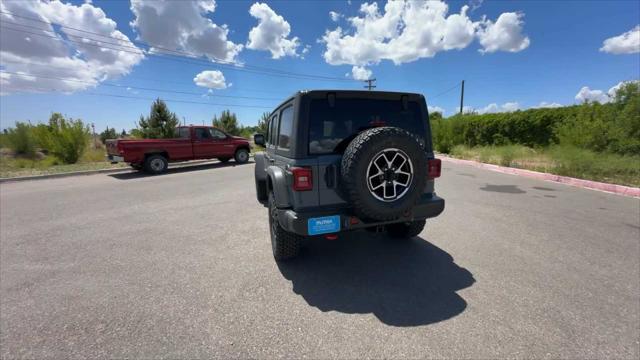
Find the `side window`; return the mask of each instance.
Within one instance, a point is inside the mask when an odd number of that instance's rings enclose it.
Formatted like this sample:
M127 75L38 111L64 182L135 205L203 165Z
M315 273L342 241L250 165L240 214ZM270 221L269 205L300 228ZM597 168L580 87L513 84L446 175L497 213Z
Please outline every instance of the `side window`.
M280 126L278 138L278 147L284 149L290 149L290 140L292 135L293 125L293 108L294 107L290 106L281 111L280 122Z
M190 136L190 132L188 127L179 127L177 128L176 129L176 137L179 138L188 139L192 136Z
M226 139L227 137L224 133L219 130L215 129L211 128L213 129L210 129L210 133L213 139L220 140Z
M207 128L196 128L195 131L195 135L196 139L201 140L206 140L211 139L211 134L208 130Z
M276 139L278 131L278 119L277 115L274 115L271 119L270 125L269 144L274 145L275 145L277 140Z

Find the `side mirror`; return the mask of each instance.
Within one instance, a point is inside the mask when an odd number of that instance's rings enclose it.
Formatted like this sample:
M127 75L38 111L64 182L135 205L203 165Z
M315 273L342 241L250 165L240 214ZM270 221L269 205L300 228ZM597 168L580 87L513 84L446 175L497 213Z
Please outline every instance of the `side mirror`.
M264 148L265 144L265 138L263 134L255 134L254 137L254 142L256 145L263 146Z

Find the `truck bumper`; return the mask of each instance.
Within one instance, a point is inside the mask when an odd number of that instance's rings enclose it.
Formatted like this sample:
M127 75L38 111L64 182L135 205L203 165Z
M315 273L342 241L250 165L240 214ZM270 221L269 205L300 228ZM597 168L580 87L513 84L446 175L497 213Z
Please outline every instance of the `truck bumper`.
M297 212L291 209L278 209L278 219L281 226L287 231L301 235L308 236L308 220L312 218L337 215L340 216L340 230L338 232L361 229L365 228L390 224L394 223L415 221L435 217L442 213L444 209L445 200L435 195L431 196L424 195L415 207L406 215L390 221L366 222L358 218L346 209L344 210L316 212L312 211L308 212Z
M124 162L124 158L122 156L118 156L109 154L109 155L106 156L108 162L109 160L111 163Z

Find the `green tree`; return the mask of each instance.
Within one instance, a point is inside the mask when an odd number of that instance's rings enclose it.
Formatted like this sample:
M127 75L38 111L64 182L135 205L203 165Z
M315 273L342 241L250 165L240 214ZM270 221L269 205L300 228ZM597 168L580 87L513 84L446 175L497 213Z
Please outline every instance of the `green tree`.
M111 139L115 139L117 138L117 134L115 128L111 128L107 127L105 131L101 132L99 136L100 139L103 144L106 144L106 140Z
M260 119L259 119L257 127L258 127L257 132L257 133L261 134L266 135L267 129L268 120L270 116L270 112L263 112Z
M242 128L238 124L237 117L235 113L231 113L230 110L223 110L219 118L215 114L212 120L212 125L232 135L240 135Z
M175 134L175 129L179 124L179 120L175 113L170 112L165 102L158 98L153 103L151 107L149 116L145 117L141 114L138 124L139 133L144 138L173 138Z

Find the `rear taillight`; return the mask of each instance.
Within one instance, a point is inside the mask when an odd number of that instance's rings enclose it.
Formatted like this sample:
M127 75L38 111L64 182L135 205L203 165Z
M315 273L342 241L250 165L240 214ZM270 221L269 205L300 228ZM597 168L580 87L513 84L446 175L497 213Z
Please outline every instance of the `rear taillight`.
M294 167L290 169L293 176L293 191L309 191L313 189L312 172L311 168Z
M441 176L441 160L439 159L429 159L428 162L428 178L432 179L437 178Z

